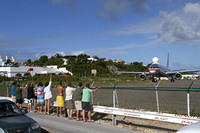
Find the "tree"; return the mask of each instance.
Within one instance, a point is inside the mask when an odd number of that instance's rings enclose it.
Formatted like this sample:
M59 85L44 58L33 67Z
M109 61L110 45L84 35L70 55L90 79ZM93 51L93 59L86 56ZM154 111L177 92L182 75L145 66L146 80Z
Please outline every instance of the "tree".
M27 66L31 66L32 65L32 61L33 60L29 59L28 60L23 63L23 64Z
M28 72L27 72L23 75L26 77L31 77L31 74Z
M61 54L57 53L56 53L54 57L57 58L63 58L63 56Z
M18 77L22 77L23 76L19 73L18 73L14 76Z
M149 69L145 66L144 66L142 62L134 62L132 63L131 64L132 68L133 66L134 71L138 71L142 72L143 71L147 71Z
M10 59L7 59L6 63L4 64L8 64L7 65L12 63Z
M53 65L62 66L64 62L62 59L63 58L57 58L53 56L54 57L51 57L48 61L47 63L46 61L46 65Z
M41 56L39 59L39 60L42 65L43 66L47 61L48 63L48 56Z
M34 66L42 66L41 62L39 60L35 60L33 63Z
M78 54L77 60L78 58L77 63L80 64L86 64L88 62L88 58L90 58L90 56L85 54L80 54L79 56Z
M19 67L19 63L18 62L14 62L12 63L14 67Z

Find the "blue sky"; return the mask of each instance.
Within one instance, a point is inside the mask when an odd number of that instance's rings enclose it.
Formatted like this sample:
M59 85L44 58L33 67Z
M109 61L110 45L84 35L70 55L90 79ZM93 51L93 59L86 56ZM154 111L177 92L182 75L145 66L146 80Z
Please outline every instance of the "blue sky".
M166 60L168 52L170 53L170 66L176 68L200 68L200 63L199 59L200 55L200 2L197 0L0 0L0 48L1 57L10 56L14 56L17 60L21 61L29 59L36 59L42 55L46 55L50 56L59 53L66 55L85 53L92 56L97 55L97 56L109 59L122 59L128 62L140 61L146 64L151 63L151 59L155 56L159 57L161 64L166 64Z

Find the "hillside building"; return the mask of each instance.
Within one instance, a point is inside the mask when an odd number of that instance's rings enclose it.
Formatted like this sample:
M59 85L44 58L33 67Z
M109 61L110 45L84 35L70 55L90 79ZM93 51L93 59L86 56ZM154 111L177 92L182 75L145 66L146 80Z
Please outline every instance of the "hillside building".
M0 75L10 77L15 77L18 72L19 74L23 75L28 72L31 72L29 73L33 76L36 74L58 74L60 73L74 75L69 71L65 69L67 68L57 68L57 66L53 66L41 67L35 67L25 66L22 66L18 67L0 67Z

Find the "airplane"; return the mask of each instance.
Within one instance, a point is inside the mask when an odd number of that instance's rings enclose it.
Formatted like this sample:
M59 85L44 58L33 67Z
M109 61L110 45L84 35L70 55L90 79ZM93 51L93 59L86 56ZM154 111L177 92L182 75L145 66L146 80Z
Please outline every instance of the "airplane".
M172 82L176 81L175 80L175 79L180 80L182 77L182 73L183 73L200 72L200 69L184 70L186 69L178 70L171 70L167 67L169 67L169 55L168 53L167 59L167 63L166 67L164 66L159 64L159 60L158 57L154 57L152 60L152 64L150 65L148 69L150 71L146 72L135 72L121 71L117 71L118 74L138 74L140 75L140 79L142 80L146 80L147 78L152 79L152 82L157 82L157 79L161 80L159 79L162 77L166 77Z

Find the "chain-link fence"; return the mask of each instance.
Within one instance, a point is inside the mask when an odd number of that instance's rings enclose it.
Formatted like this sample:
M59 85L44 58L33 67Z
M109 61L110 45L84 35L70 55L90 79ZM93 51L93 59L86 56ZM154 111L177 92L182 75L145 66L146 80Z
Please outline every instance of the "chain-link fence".
M197 81L185 80L180 80L173 83L172 83L168 81L164 81L156 83L149 83L149 82L129 84L118 84L107 86L109 85L102 86L100 90L96 93L94 95L94 104L97 105L116 106L120 108L137 109L142 109L146 110L162 112L177 113L186 114L190 115L191 114L193 115L199 112L200 112L200 106L199 108L200 102L200 81L196 80ZM116 105L113 105L114 100L113 99L113 93L115 93L116 97L115 101ZM115 90L116 92L113 91Z
M0 96L4 96L9 97L11 96L11 88L10 90L11 86L11 83L9 82L2 82L4 83L0 83Z
M93 97L91 102L95 105L107 106L132 109L142 109L152 111L166 112L173 113L179 113L191 115L200 112L200 80L193 81L189 80L179 80L173 83L166 81L162 81L157 83L145 82L132 83L120 84L94 84L93 86L100 86L100 90L93 94ZM0 83L0 96L11 96L11 81L6 83ZM56 96L57 94L55 85L52 89L53 99L52 97L52 102L56 100ZM23 96L26 97L26 92L27 91L23 92Z

